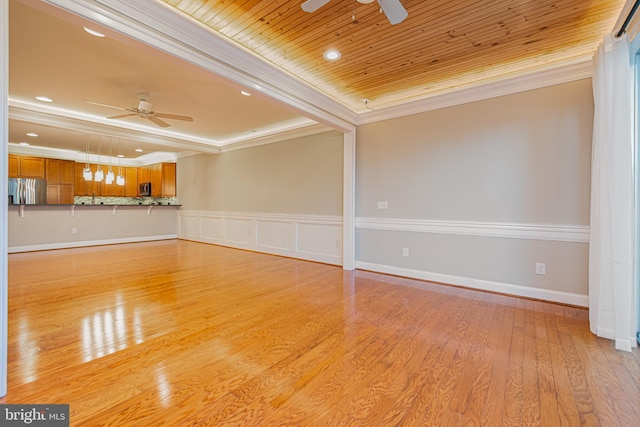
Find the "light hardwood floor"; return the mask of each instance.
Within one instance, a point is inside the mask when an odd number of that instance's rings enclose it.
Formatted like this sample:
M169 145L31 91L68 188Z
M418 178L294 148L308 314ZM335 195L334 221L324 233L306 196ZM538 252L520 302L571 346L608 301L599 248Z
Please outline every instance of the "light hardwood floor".
M457 425L515 426L640 425L640 354L615 351L612 341L596 338L588 329L588 310L359 271L347 272L338 267L178 240L9 255L9 394L0 403L70 403L71 425L156 426L320 426Z

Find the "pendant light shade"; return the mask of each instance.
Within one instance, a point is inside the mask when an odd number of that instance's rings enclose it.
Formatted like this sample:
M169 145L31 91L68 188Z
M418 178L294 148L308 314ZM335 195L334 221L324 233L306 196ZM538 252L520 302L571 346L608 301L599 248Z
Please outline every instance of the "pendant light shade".
M85 138L86 144L85 148L86 158L86 164L84 169L83 170L83 177L85 181L90 181L93 179L92 174L92 172L89 166L89 136L87 133Z
M101 182L104 178L104 173L102 169L101 160L101 137L99 137L98 151L97 162L97 169L94 175L94 181L97 182Z
M91 181L92 179L92 174L91 170L87 165L83 170L83 178L87 181Z
M122 174L122 158L124 157L122 153L122 148L123 148L122 144L122 140L120 140L119 161L119 168L118 175L116 178L116 184L120 186L124 186L125 184L125 179L123 175Z

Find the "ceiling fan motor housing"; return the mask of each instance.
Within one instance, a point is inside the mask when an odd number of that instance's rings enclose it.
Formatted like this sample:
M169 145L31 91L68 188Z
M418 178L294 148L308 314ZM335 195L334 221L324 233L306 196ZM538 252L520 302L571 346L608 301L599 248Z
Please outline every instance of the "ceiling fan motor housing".
M140 112L147 113L152 113L153 111L153 105L150 103L146 101L141 99L140 101L139 99L138 109Z

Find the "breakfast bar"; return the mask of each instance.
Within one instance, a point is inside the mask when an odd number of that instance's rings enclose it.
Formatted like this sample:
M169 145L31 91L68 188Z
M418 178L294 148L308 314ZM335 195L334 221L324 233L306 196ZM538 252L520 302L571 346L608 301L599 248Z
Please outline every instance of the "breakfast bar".
M8 252L12 253L43 250L170 239L177 237L177 216L180 205L167 203L159 202L140 204L105 204L82 204L62 205L58 204L8 205Z

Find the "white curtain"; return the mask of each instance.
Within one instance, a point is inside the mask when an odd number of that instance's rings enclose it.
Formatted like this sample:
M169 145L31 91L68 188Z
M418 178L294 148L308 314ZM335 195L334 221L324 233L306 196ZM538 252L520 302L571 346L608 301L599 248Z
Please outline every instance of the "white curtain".
M636 312L636 290L634 282L634 257L635 245L634 208L633 69L630 61L629 46L625 36L616 40L611 34L600 45L594 59L593 89L595 106L592 157L591 212L590 227L589 276L590 327L593 334L615 340L616 349L629 351L637 345L635 340Z

